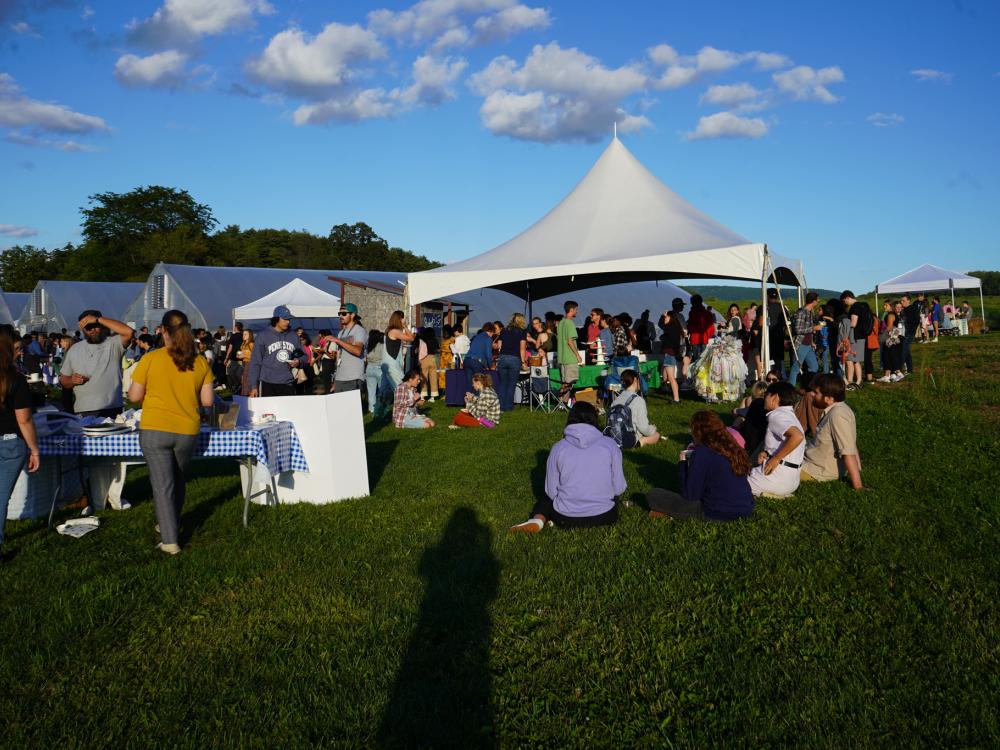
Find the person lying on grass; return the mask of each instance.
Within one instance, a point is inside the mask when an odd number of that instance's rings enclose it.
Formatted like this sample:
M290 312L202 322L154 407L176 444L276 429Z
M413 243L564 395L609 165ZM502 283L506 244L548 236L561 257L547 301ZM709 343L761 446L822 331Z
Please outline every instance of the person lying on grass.
M603 435L598 426L598 414L593 404L578 401L570 410L563 438L553 446L546 463L545 495L535 503L531 519L510 528L512 532L536 533L542 530L548 520L561 528L587 528L614 524L618 518L617 498L627 487L623 472L621 451L613 440Z
M499 423L501 411L498 395L492 386L492 378L489 374L480 373L473 376L472 383L473 392L465 394L466 406L456 414L449 428L494 426ZM483 424L485 419L489 424Z
M823 415L816 428L815 437L806 447L801 473L802 481L832 481L846 475L854 490L864 490L861 474L861 462L856 442L856 422L854 413L845 402L845 384L838 376L822 373L813 379L811 396L817 409L823 409Z
M418 392L422 379L422 374L420 370L415 368L405 374L402 381L395 390L392 414L393 422L396 428L403 428L422 429L434 427L435 424L433 420L418 413L417 408L424 403Z
M696 519L726 521L749 517L755 507L747 476L750 470L749 459L715 412L702 410L693 414L690 425L693 444L681 452L679 461L680 493L660 488L652 488L646 497L650 518L668 517L679 520Z
M797 395L795 386L791 382L779 381L768 386L764 401L767 412L767 428L764 438L764 451L758 456L757 465L749 474L749 482L754 495L764 495L776 497L789 497L799 488L800 470L805 449L805 440L801 424L794 411Z

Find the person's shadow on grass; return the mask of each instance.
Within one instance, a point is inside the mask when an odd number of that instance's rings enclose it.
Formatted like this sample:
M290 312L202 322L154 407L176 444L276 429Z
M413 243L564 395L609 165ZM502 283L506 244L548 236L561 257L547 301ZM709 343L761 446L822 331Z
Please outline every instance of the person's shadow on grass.
M491 550L491 533L487 526L479 522L473 510L462 506L454 511L438 544L425 550L420 563L420 575L426 579L426 587L417 624L399 668L389 701L382 716L377 743L384 747L485 747L495 745L489 665L489 651L491 624L488 607L498 590L499 565Z

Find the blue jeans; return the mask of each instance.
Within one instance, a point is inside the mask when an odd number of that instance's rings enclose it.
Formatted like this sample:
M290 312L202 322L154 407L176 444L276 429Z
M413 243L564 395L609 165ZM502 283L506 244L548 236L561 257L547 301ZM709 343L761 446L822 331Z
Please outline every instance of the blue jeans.
M381 364L376 364L368 363L365 374L365 379L367 388L369 413L374 414L376 409L379 385L382 377Z
M501 355L498 360L497 371L499 381L499 388L498 395L501 411L505 412L514 410L514 395L521 366L521 361L519 357L511 355Z
M796 386L800 371L803 366L811 372L816 374L819 370L819 367L815 352L812 345L797 345L796 351L797 356L793 361L789 377L789 382Z
M829 346L823 350L821 357L821 372L827 374L831 372L830 367L830 351Z
M9 501L19 477L26 464L28 453L28 449L24 440L19 437L0 441L0 549L4 540L3 530L7 515Z

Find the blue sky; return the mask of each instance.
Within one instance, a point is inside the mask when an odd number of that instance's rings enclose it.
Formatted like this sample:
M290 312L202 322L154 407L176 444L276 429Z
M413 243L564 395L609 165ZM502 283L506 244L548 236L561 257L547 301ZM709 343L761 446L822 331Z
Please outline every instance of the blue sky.
M959 270L1000 267L1000 244L993 226L1000 211L1000 3L989 0L842 2L519 2L515 0L424 0L418 3L304 2L300 0L170 0L109 3L66 0L0 0L0 248L24 242L51 247L79 239L80 210L89 194L155 184L182 188L211 207L222 225L303 229L324 235L334 224L366 221L391 243L445 262L470 257L503 242L541 217L578 182L608 143L615 120L624 144L667 185L729 228L786 256L803 258L812 286L862 289L928 261Z

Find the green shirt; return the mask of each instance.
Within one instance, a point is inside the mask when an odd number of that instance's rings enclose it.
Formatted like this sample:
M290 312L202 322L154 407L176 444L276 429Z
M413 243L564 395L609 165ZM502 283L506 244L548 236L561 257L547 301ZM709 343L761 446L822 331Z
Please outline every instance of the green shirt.
M579 364L579 357L574 353L570 346L570 340L576 340L578 337L578 332L573 320L564 317L558 324L557 331L557 356L559 364Z

